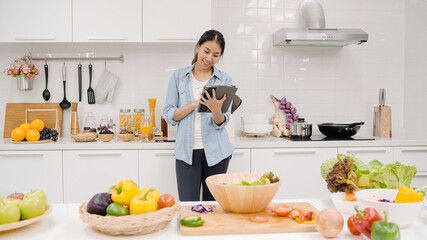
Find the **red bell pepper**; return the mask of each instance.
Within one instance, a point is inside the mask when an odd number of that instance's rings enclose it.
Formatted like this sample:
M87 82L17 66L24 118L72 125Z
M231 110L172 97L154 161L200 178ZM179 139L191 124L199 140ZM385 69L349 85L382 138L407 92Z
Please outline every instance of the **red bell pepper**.
M371 233L372 225L375 221L379 221L383 220L383 219L375 209L371 208L367 208L366 207L364 211L360 211L358 208L358 205L355 205L355 209L357 213L357 218L354 220L354 224L357 230L367 237L371 238Z
M347 225L350 232L354 235L360 235L361 233L356 229L355 222L356 220L358 215L356 214L352 215L352 216L348 218Z

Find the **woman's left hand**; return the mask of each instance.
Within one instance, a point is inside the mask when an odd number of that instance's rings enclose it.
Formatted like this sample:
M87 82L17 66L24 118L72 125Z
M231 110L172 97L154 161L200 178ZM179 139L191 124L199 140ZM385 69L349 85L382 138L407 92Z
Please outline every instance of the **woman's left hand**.
M215 90L214 88L212 91L212 98L209 94L208 91L205 90L206 96L208 98L204 98L204 97L201 93L200 102L200 103L208 107L212 113L222 113L221 109L224 101L226 100L226 95L224 95L222 99L217 100Z

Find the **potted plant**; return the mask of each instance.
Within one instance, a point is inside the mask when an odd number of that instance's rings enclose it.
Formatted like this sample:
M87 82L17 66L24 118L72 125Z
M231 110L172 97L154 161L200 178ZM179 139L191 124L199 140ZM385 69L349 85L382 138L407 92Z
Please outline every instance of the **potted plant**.
M29 56L25 56L20 59L15 59L15 60L9 67L6 71L8 76L16 77L17 79L17 84L18 90L23 91L27 91L32 90L33 84L33 79L37 76L39 75L39 71L36 67L32 62L31 58Z

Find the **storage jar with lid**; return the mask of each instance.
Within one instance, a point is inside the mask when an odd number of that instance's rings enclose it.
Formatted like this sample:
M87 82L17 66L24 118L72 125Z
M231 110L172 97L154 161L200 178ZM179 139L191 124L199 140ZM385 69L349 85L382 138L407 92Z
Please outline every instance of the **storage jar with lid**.
M131 110L129 109L120 109L120 130L121 128L125 128L129 131L131 131Z
M134 109L133 116L133 127L135 131L135 132L139 132L139 129L144 120L145 114L145 110L143 109Z
M291 138L296 139L306 139L311 137L312 133L312 124L310 124L306 123L304 118L298 118L298 120L291 125Z

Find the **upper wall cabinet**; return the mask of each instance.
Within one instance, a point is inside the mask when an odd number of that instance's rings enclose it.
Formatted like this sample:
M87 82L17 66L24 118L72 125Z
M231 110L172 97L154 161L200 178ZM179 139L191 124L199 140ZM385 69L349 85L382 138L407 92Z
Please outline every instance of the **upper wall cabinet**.
M73 42L142 42L142 5L141 0L126 0L122 1L112 0L73 0Z
M143 42L197 42L200 36L207 30L211 29L211 0L182 0L178 1L174 0L143 0Z
M71 12L72 5L71 0L40 0L36 1L32 0L18 0L10 1L2 0L0 3L0 29L2 29L2 33L0 35L0 42L72 42L72 19Z

